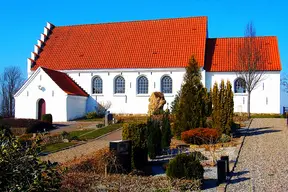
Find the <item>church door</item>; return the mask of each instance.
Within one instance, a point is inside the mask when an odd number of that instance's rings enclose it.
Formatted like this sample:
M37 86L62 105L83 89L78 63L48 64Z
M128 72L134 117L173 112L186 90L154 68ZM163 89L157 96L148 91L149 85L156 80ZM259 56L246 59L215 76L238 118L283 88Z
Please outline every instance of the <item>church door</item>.
M42 115L46 114L46 104L44 99L40 99L38 102L38 119L41 120Z

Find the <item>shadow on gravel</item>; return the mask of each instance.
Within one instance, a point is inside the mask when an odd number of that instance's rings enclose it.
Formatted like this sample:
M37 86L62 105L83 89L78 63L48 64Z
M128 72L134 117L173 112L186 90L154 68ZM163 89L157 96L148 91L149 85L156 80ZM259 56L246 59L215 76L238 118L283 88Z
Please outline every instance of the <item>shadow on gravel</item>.
M270 127L264 127L262 128L252 128L247 131L247 136L253 136L265 134L270 133L280 132L282 130L274 130Z
M215 188L218 186L217 183L217 179L204 179L202 186L202 188L200 189L205 190Z
M250 178L246 178L245 177L241 178L237 178L230 180L229 184L234 184L242 182L248 180L250 180Z
M238 172L235 173L233 171L230 175L231 177L243 175L247 173L249 173L249 171L242 171Z

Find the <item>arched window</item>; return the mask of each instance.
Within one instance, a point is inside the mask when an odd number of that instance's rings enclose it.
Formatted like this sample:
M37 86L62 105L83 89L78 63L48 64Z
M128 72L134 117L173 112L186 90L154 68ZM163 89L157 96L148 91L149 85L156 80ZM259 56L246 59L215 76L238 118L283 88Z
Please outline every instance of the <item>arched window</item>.
M92 90L93 94L102 94L103 92L103 86L102 79L100 77L96 76L97 77L94 77L92 85Z
M114 92L117 93L125 93L125 79L121 76L119 76L115 78L115 88Z
M244 79L240 78L237 78L234 83L234 92L237 93L246 93L246 87L245 83L246 84Z
M137 85L138 88L137 93L140 94L148 94L148 79L144 76L142 76L138 78Z
M164 93L172 93L172 78L168 76L164 76L163 78L162 76L161 83L161 92Z

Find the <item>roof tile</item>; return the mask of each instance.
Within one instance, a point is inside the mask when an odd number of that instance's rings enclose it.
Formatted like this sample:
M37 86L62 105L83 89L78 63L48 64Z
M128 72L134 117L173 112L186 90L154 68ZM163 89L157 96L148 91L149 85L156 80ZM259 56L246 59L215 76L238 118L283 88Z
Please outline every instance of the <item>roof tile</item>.
M91 69L132 68L150 68L185 67L193 54L195 56L200 66L204 66L205 45L207 34L207 17L192 17L188 18L166 19L158 20L138 21L87 25L69 26L55 27L52 32L37 60L33 70L37 69L40 66L56 70Z
M239 50L245 41L244 36L239 38L211 38L207 39L206 47L205 62L205 67L206 71L211 72L237 71L237 64L239 60ZM259 64L259 70L274 71L281 71L281 66L279 53L277 41L277 37L255 37L255 41L258 46L261 47L261 52L264 59L262 64Z
M53 81L65 92L69 95L85 96L86 97L89 95L77 84L65 73L64 73L57 71L56 71L42 67L41 67L46 73L49 77L50 76Z

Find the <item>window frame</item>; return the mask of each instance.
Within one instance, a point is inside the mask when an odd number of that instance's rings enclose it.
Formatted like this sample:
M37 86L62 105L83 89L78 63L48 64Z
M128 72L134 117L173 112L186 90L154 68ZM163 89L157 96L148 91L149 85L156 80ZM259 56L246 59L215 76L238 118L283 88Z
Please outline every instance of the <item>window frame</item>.
M137 80L137 94L141 95L145 95L149 94L149 81L147 77L143 75L142 75L138 77ZM146 82L147 84L148 85L144 84L140 85L141 82L140 82L142 79L145 79ZM144 90L144 92L139 92L142 90ZM146 83L144 82L142 82L142 83ZM144 86L144 88L141 87Z
M103 94L103 79L99 76L94 76L92 79L92 94L96 95L99 94ZM97 93L96 90L95 86L93 85L95 85L95 81L96 79L101 80L101 93ZM94 88L95 88L95 92L94 93Z
M161 92L164 94L173 94L173 80L171 76L167 75L163 75L161 78L160 83L161 88ZM168 88L170 89L168 90L171 90L171 93L170 91L168 92L164 92L164 80L167 78L168 78L172 81L169 83L170 82L166 82L166 84L169 84L167 83L172 84L167 86L172 86ZM168 89L166 88L165 88L166 91Z
M235 79L234 84L234 93L237 94L247 94L246 84L244 79L240 77L239 77ZM244 90L240 92L238 91L236 91L240 89L240 87Z
M125 94L126 90L126 81L124 77L120 75L119 75L115 77L114 80L114 94ZM122 79L123 83L122 81L122 85L124 88L124 92L121 91L121 92L118 91L118 87L116 87L120 85L119 84L117 81L118 79Z

